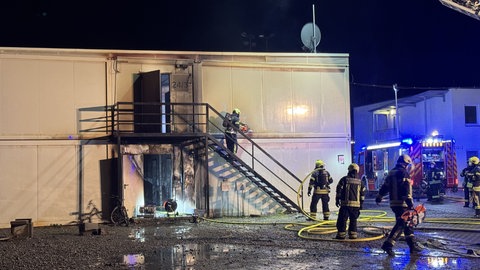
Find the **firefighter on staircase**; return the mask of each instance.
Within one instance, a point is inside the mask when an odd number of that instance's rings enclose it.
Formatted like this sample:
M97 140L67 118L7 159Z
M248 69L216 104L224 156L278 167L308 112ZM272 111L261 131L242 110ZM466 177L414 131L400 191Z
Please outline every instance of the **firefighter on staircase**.
M315 163L315 170L312 174L310 179L307 196L312 196L312 191L313 189L313 194L310 206L310 220L316 220L317 210L317 205L320 200L322 201L322 209L324 220L328 220L330 215L329 204L330 196L329 198L330 186L328 186L334 182L330 174L325 168L325 163L321 160L317 160Z

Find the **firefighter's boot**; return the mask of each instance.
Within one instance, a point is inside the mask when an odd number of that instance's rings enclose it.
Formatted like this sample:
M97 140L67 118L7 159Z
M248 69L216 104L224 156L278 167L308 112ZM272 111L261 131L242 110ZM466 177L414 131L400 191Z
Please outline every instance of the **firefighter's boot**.
M309 217L307 217L307 221L315 221L316 219L316 217L317 213L315 212L311 212Z
M415 242L413 237L407 237L406 239L407 245L408 245L410 250L410 254L416 254L420 253L423 249Z
M395 256L395 252L392 250L393 246L392 243L388 242L388 240L386 241L382 244L381 249L385 251L389 256Z
M346 232L337 232L337 234L335 238L335 239L344 240L345 240L346 236Z

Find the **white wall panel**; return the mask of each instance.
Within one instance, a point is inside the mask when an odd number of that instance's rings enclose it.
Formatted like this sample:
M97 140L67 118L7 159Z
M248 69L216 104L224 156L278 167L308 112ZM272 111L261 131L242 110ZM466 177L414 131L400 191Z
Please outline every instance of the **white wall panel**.
M1 86L3 90L3 95L0 101L2 104L2 110L0 115L1 119L1 135L14 135L37 134L39 125L38 118L40 107L38 103L38 98L40 94L37 85L39 80L38 65L37 61L18 59L15 60L7 59L2 60L3 71L3 82Z
M75 62L73 65L74 101L77 108L89 106L101 105L105 103L106 91L105 62Z
M231 112L234 107L241 107L240 104L235 104L231 97L233 97L232 90L232 77L230 68L222 67L203 67L202 87L203 91L204 102L208 103L220 112ZM243 76L241 77L244 79L247 77Z
M241 111L241 121L248 124L251 129L260 131L264 130L263 123L263 118L264 102L262 94L263 90L263 86L262 82L263 78L263 71L258 68L251 69L243 68L235 68L232 74L232 101L231 108L239 108ZM222 108L222 110L227 110L226 108Z
M10 222L18 218L31 218L35 221L37 217L38 202L37 163L37 146L7 146L1 145L0 150L0 227L10 227Z
M78 161L76 146L38 146L38 183L38 215L39 219L34 222L50 225L48 224L64 224L70 221L75 221L77 217L70 214L70 213L78 211Z
M272 70L266 70L264 73L262 83L263 87L262 96L263 105L262 116L265 129L259 130L253 127L258 132L277 133L293 133L292 115L287 113L288 108L291 108L293 104L292 75L290 71Z
M37 61L38 69L32 76L37 77L37 80L32 82L31 88L38 90L38 98L37 102L39 109L38 114L34 114L28 111L28 117L35 119L38 125L38 130L30 130L29 133L42 135L49 134L74 134L76 125L76 113L74 104L75 100L74 89L74 71L72 62L54 61ZM17 113L22 113L22 110Z
M210 104L218 110L224 112L237 108L241 110L241 121L247 123L256 136L279 136L289 134L303 135L308 134L345 137L350 135L350 110L348 81L344 70L338 69L280 69L253 67L249 68L204 66L203 75L203 91L204 101ZM304 109L304 113L291 114L293 110L298 113L298 109Z

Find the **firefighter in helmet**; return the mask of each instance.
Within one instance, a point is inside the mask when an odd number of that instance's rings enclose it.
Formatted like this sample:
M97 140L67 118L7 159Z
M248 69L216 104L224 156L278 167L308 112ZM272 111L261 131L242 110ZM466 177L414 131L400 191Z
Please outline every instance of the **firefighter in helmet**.
M321 199L322 205L322 209L324 220L328 220L330 215L329 206L329 202L330 198L329 195L330 189L329 185L334 182L330 174L325 168L325 163L321 160L317 160L315 163L315 171L311 175L309 183L308 191L307 195L311 196L313 190L313 195L311 200L310 209L310 219L315 221L317 213L317 204Z
M391 170L389 172L376 198L376 203L379 205L383 197L389 194L390 202L390 206L395 215L396 222L393 228L381 247L390 257L396 255L392 249L398 239L403 232L411 254L421 251L421 249L414 240L414 236L413 227L407 226L405 220L400 217L408 210L414 209L412 193L412 182L407 166L413 166L413 163L409 155L404 154L399 157L395 167Z
M428 201L437 200L442 200L443 198L444 193L443 180L444 179L443 175L443 171L439 168L437 166L435 162L431 160L430 164L430 168L426 171L426 175L425 175L427 183L427 199Z
M227 148L233 153L236 153L238 148L237 143L237 130L239 129L240 125L240 110L236 107L232 112L231 116L230 121L232 125L228 125L225 130L225 135Z
M340 208L336 224L337 232L336 239L346 239L346 234L347 220L349 220L348 233L349 239L357 239L357 220L360 214L365 196L366 189L364 183L358 176L359 168L357 164L353 163L349 165L347 175L341 178L336 188L336 196L335 200L336 206Z
M474 156L469 159L469 163L472 167L472 168L467 174L469 178L470 179L468 180L472 182L472 192L471 194L475 210L475 218L480 218L480 161L478 157Z
M467 167L463 168L461 173L460 176L464 178L463 184L464 194L464 207L470 207L470 202L474 199L470 197L471 191L472 193L473 183L471 177L469 173L474 167L472 163L471 164L470 159L468 160L467 161Z

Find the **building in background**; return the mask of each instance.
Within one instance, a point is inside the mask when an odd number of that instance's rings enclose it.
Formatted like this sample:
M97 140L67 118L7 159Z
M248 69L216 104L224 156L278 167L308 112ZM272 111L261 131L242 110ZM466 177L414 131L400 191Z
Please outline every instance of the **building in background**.
M356 160L363 164L367 164L365 171L366 179L376 179L370 184L370 189L376 189L383 180L383 174L394 166L396 158L403 153L408 153L416 157L416 168L424 172L426 167L433 160L444 169L445 176L450 178L447 186L453 188L461 171L466 165L468 157L478 156L480 152L480 141L478 136L480 132L480 100L479 89L471 89L453 88L448 90L428 91L409 97L367 105L354 108L354 155ZM377 154L367 156L368 150ZM451 172L452 167L457 172Z

